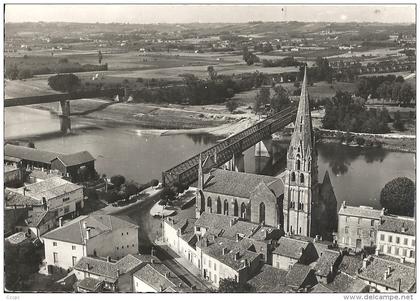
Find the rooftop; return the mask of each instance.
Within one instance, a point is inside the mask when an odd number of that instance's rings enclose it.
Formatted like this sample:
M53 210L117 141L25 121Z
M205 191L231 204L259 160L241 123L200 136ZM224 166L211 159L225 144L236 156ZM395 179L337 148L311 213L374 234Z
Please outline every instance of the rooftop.
M415 234L415 220L412 218L407 217L397 216L384 215L381 220L381 222L378 228L379 231L389 232L402 234L414 236Z
M73 166L82 164L93 161L96 159L87 151L76 152L78 153L68 154L61 154L56 157L66 166Z
M86 229L91 229L90 230L90 238L98 236L104 233L111 232L120 229L138 227L137 225L124 219L115 216L94 214L95 215L81 216L71 221L66 224L47 233L42 237L53 240L71 242L77 244L83 244L86 237ZM84 230L84 224L87 226Z
M24 188L26 191L26 195L30 196L34 198L42 200L43 196L44 198L49 199L61 196L64 194L72 192L79 189L82 189L83 187L65 180L59 177L54 177L32 184L28 185Z
M366 289L367 285L362 280L348 276L348 275L341 273L337 275L336 275L333 281L327 284L326 287L328 287L331 291L339 293L357 293L362 292Z
M159 262L149 263L134 273L132 276L146 283L157 291L160 292L169 291L173 291L177 292L185 290L189 286L184 282L177 276L167 267L163 263Z
M286 277L286 281L287 285L292 287L295 288L300 288L304 282L310 272L311 272L312 268L309 266L297 263L295 263L291 268L287 274Z
M41 224L46 222L50 220L54 220L56 216L54 212L45 210L29 210L27 216L18 221L18 225L22 225L32 227L37 227Z
M289 291L286 285L286 277L287 271L275 268L270 265L264 264L259 273L247 282L255 288L256 292L273 293L281 293Z
M331 250L326 250L318 260L315 266L314 265L315 273L318 275L322 276L326 276L330 273L331 269L331 266L334 266L339 258L341 256L339 252Z
M358 271L363 265L363 259L359 256L354 256L347 255L343 256L342 260L339 266L339 270L342 272L347 274L351 276L357 276Z
M6 206L12 207L15 206L40 206L42 205L42 201L31 197L26 195L24 195L6 188L5 191L5 198Z
M99 288L103 282L103 281L99 279L89 278L91 277L86 277L78 283L78 287L89 291L94 292L98 291Z
M253 262L260 255L254 252L248 250L248 248L253 245L249 241L243 240L239 242L229 239L221 237L215 237L214 240L208 240L207 246L201 242L201 248L203 253L219 261L223 264L231 268L237 272L245 267L245 260L249 263Z
M52 160L56 158L60 154L58 153L52 152L21 146L14 145L10 144L6 144L4 148L4 155L10 157L22 159L29 161L41 162L46 164L50 164Z
M279 245L273 252L273 254L277 254L281 256L287 257L295 259L299 259L300 258L302 254L302 250L305 250L310 243L311 242L305 241L291 237L283 237L285 236L281 237L279 241Z
M374 219L380 219L382 212L381 210L373 209L372 207L362 206L357 207L355 206L348 206L344 201L338 213L340 215L352 216L365 218Z
M416 277L415 268L402 264L375 256L371 256L370 261L366 268L361 270L362 271L358 274L359 278L363 279L389 287L398 291L399 281L401 281L401 292L410 291L415 285L416 281ZM385 280L384 275L388 270L390 267L390 273Z
M5 239L5 240L14 245L17 245L27 241L29 241L28 237L27 237L25 232L18 232L16 233L11 235Z
M266 184L274 193L277 197L284 193L284 185L281 179L269 176L260 175L230 171L219 169L214 169L210 172L210 176L204 186L204 191L220 194L243 198L249 198L252 191L262 182Z

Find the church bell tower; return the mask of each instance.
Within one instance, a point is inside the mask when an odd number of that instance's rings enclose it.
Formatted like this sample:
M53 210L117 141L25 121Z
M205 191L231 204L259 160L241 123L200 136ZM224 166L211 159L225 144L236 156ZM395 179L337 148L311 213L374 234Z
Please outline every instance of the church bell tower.
M292 234L296 234L304 236L312 236L312 215L313 205L316 203L318 194L317 153L315 146L307 87L306 66L305 68L304 75L294 130L287 154L287 165L284 178L285 186L285 192L283 204L283 209L284 231Z

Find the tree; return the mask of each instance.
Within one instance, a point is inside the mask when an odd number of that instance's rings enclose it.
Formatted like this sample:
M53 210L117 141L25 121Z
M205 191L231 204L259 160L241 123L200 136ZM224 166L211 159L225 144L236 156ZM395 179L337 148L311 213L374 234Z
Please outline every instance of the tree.
M150 186L153 186L151 187L159 185L159 180L155 179L152 179L150 182Z
M17 77L20 80L24 79L31 78L33 75L31 71L32 70L26 69L23 69L19 70Z
M210 80L215 80L217 77L217 73L213 66L209 66L208 65L207 70Z
M239 104L234 100L230 100L226 102L226 108L230 111L228 112L232 113L238 108Z
M121 175L116 175L112 176L110 180L112 184L116 186L118 188L123 184L125 183L125 177Z
M240 293L251 292L253 291L253 287L249 284L247 283L243 284L239 283L232 278L220 278L218 292L223 293Z
M380 203L382 207L388 209L388 212L392 214L410 216L414 216L415 208L415 186L413 181L408 178L404 177L399 177L392 180L385 185L381 192L380 197Z
M19 71L16 64L12 64L14 65L7 66L6 69L6 77L11 80L13 80L17 79Z
M72 92L81 86L80 85L81 81L80 80L76 75L72 74L57 74L59 75L52 76L48 78L48 85L53 89L57 91L66 92Z
M290 105L290 100L289 95L286 89L279 85L274 88L274 94L270 101L271 110L275 113L280 111Z
M254 111L255 113L259 113L261 111L262 107L269 103L270 103L270 88L266 87L262 87L258 92L255 98L254 107Z
M394 115L394 120L393 125L396 130L400 131L404 131L405 129L404 122L401 118L400 113L400 111L396 111Z
M100 66L103 58L103 56L101 50L99 50L98 53L98 60Z

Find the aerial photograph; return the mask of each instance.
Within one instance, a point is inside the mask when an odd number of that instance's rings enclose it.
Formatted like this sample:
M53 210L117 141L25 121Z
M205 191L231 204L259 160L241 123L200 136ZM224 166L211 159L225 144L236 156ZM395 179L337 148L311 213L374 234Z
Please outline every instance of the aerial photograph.
M47 293L170 293L192 294L239 293L272 293L284 298L338 297L345 300L381 300L385 293L396 293L395 300L414 300L416 286L416 4L244 4L146 4L142 3L120 4L43 3L33 4L3 4L3 219L3 292L10 301L36 294L37 298L67 296ZM140 295L124 294L125 299Z

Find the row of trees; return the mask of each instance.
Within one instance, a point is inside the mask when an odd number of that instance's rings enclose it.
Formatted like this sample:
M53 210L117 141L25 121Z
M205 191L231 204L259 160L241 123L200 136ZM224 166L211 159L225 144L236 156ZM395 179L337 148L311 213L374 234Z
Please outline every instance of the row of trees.
M262 66L265 67L282 67L295 66L299 66L303 63L301 63L294 59L294 57L286 57L282 59L271 60L267 59L263 59L262 62Z
M354 98L348 93L339 91L332 99L325 104L325 115L322 121L323 127L327 129L345 131L371 133L377 134L382 133L388 133L390 130L387 124L391 121L388 111L385 109L380 110L374 109L367 109L364 100L360 98Z
M386 76L364 77L358 79L356 83L356 95L357 95L366 99L370 97L373 98L390 99L395 101L402 105L409 105L412 100L415 99L415 92L411 85L406 82L402 76L388 75Z

